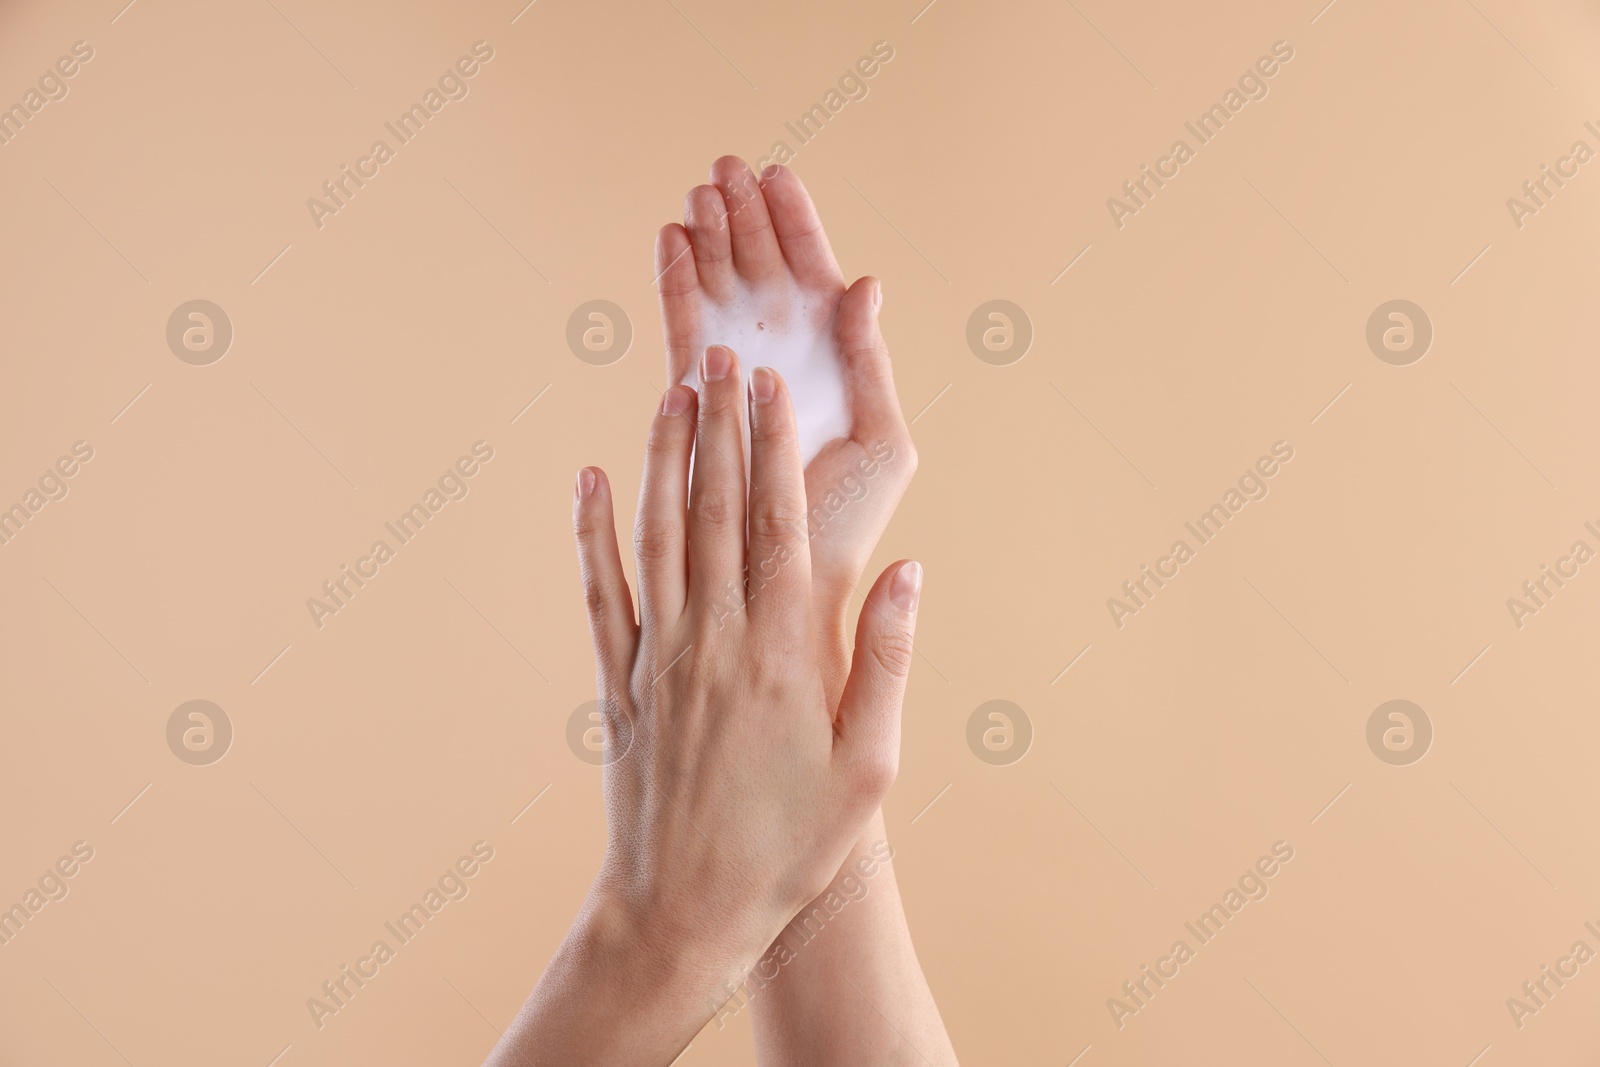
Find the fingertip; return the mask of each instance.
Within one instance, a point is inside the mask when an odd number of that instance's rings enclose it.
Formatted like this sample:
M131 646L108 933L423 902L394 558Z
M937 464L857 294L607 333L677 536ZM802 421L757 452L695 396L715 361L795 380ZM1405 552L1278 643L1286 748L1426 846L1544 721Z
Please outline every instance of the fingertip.
M795 420L791 394L783 377L771 366L759 366L750 371L750 420L752 437L768 442L775 436L793 436Z
M701 380L706 383L716 383L730 377L737 377L738 371L737 355L732 349L722 345L711 345L705 351L702 357L700 368Z
M688 233L686 228L682 223L670 222L659 228L656 240L656 247L658 252L680 246L688 241Z
M738 155L728 154L717 158L711 166L709 173L710 182L715 185L722 185L729 179L742 173L749 169L745 161Z
M742 158L730 155L721 157L711 167L711 183L725 199L741 203L749 200L752 194L760 196L760 190L752 171ZM730 214L736 210L735 204L729 203Z
M594 552L603 551L604 539L614 537L613 512L608 483L603 470L594 466L585 466L577 471L574 481L572 511L572 520L581 558L593 558Z
M719 187L711 184L703 184L694 187L686 194L683 207L685 219L688 224L711 228L719 227L726 212L725 200Z
M687 415L692 412L696 397L695 391L691 387L680 384L669 387L663 394L660 410L660 416L680 416Z
M757 404L767 404L773 400L780 385L780 378L776 370L767 366L758 366L750 374L750 388L752 401Z
M882 283L876 276L866 275L859 278L848 287L842 301L850 307L875 311L881 304Z
M923 569L919 562L912 560L902 561L891 580L889 591L889 597L892 603L903 612L909 613L915 611L919 603L923 581Z
M758 183L765 195L782 203L786 222L812 224L816 223L814 205L803 183L792 169L780 164L774 163L762 170L758 176Z
M582 502L592 497L600 484L604 474L599 468L586 466L578 471L575 481L575 495L578 501Z

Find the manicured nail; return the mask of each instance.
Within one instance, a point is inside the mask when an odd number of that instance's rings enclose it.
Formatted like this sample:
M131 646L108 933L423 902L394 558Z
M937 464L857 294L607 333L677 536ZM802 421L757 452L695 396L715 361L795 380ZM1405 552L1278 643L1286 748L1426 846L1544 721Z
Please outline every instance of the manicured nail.
M692 392L687 387L675 385L667 389L663 395L661 410L662 415L682 415L687 412Z
M916 608L922 583L923 571L919 563L911 561L900 568L891 583L890 598L899 609L909 612Z
M583 468L578 473L576 483L576 492L579 499L584 499L591 495L596 485L597 480L594 472L589 468Z
M701 379L705 382L715 382L723 380L731 370L732 362L732 352L722 345L713 345L706 349L701 364Z
M763 404L772 400L775 394L776 386L776 374L771 368L762 366L754 369L751 374L750 387L753 401L758 404Z
M761 174L761 180L766 181L771 180L777 176L780 169L777 164L773 164L764 169Z

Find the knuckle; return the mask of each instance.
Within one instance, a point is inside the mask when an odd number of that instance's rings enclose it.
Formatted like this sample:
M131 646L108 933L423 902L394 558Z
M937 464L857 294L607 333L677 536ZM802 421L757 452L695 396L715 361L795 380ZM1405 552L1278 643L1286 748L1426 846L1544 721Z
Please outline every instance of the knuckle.
M875 385L891 384L893 380L893 368L885 347L880 339L874 336L843 338L842 354L853 366L856 374L868 383Z
M676 531L669 523L648 519L642 519L636 524L633 540L636 558L642 563L658 563L670 558L678 551L679 541Z
M703 434L723 420L736 417L739 408L744 402L743 393L739 390L727 388L712 387L702 390L700 401L701 418L699 428Z
M776 405L769 404L762 411L761 416L752 420L751 434L753 439L769 455L779 457L799 452L799 439L791 409L787 411L781 409L775 410Z
M919 459L914 440L903 420L897 420L898 424L885 430L874 446L875 453L886 450L888 454L879 456L884 468L891 473L892 477L903 484L908 483L917 470Z
M744 213L745 217L743 225L738 228L738 232L743 236L753 236L758 235L772 228L772 223L770 217L764 210L749 210Z
M696 339L693 325L683 324L668 325L664 331L664 343L668 353L673 359L676 365L693 364L693 354ZM690 292L699 288L699 282L695 281L685 285L682 292Z
M716 240L715 235L726 226L725 216L716 216L710 219L697 222L691 229L696 261L703 263L719 264L731 259L731 251L726 242Z
M601 518L584 510L575 516L573 522L574 537L580 550L586 553L602 544L606 524Z
M720 489L705 491L695 507L696 516L702 526L719 532L732 528L737 520L742 518L741 502L737 501L732 493Z
M675 455L681 448L682 433L676 419L664 417L656 419L647 435L646 448L647 456L652 459L661 460Z
M823 231L823 226L820 219L815 219L810 222L799 225L786 232L780 232L780 237L785 241L802 243L809 242L818 237Z
M782 498L762 497L751 502L749 518L749 529L752 542L773 548L802 540L806 530L805 513L788 500Z
M877 634L868 644L868 650L880 668L893 677L901 678L909 674L914 654L913 642L909 633L898 628Z
M902 458L904 475L908 480L916 473L919 463L919 456L914 444L907 433L897 448Z
M597 622L604 618L607 612L608 598L602 585L590 575L586 574L583 581L583 589L586 608L591 622Z
M888 794L897 778L898 768L898 753L886 746L880 746L884 750L875 751L861 760L857 772L857 787L868 800L878 801Z
M657 268L661 276L659 284L661 294L671 296L681 296L695 292L699 287L698 280L684 271L675 269L676 264L671 261Z

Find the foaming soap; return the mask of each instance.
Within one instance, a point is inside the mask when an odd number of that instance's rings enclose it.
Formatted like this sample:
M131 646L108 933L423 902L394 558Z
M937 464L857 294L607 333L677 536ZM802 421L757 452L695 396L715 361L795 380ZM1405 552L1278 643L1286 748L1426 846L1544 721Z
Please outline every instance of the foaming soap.
M834 342L835 301L792 286L768 286L756 291L743 286L720 304L703 295L701 348L718 343L734 350L745 375L758 366L770 366L782 376L792 396L796 414L802 462L808 464L829 441L848 436L850 423L842 359ZM684 377L683 384L698 385L698 362ZM746 425L746 454L749 447Z

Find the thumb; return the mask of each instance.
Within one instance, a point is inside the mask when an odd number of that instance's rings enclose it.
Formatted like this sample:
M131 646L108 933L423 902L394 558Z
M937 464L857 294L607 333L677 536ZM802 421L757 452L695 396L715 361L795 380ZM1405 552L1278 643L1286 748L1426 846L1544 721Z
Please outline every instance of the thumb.
M902 704L913 654L913 636L923 574L919 563L903 560L885 569L869 592L860 615L851 669L843 691L835 727L843 757L863 792L872 794L873 803L880 801L894 781L898 765Z
M861 441L889 440L897 444L904 442L909 452L910 438L894 385L892 361L881 330L882 285L876 278L864 277L855 282L839 301L835 327L835 339L844 363L851 396L852 436Z

